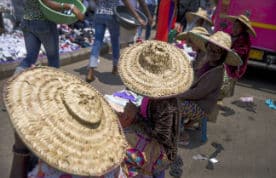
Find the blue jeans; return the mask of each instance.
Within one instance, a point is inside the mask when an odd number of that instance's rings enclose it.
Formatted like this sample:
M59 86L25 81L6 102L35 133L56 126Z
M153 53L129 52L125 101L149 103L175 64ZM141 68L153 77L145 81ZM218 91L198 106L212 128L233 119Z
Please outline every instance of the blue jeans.
M115 18L115 16L111 15L100 14L96 14L95 17L95 40L92 47L90 59L89 63L89 67L97 67L100 50L101 49L106 28L109 30L111 37L112 52L113 60L113 65L116 66L118 62L120 53L120 44L119 40L120 34L120 30L119 25Z
M145 38L145 40L148 40L150 37L151 33L151 29L152 29L150 24L148 23L146 27ZM156 7L155 5L149 4L147 5L150 12L153 17L155 12ZM140 27L138 27L137 34L139 38L141 38L143 29L140 25Z
M26 58L20 63L19 67L23 68L23 69L27 68L36 63L39 52L42 43L44 46L48 60L48 66L54 67L58 68L60 66L59 55L59 41L58 37L57 26L55 23L45 20L25 20L25 18L22 22L21 26L24 36L25 45L27 53Z

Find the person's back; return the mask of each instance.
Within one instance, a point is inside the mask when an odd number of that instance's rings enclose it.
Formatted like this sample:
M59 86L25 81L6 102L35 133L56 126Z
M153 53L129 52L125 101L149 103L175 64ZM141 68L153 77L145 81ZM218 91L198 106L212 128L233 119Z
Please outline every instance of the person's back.
M94 13L99 14L104 14L113 15L113 11L114 7L118 6L119 4L119 0L97 0L96 3L96 12Z
M45 17L42 12L40 8L40 5L38 0L27 0L25 1L24 14L23 19L30 20L45 20Z
M214 68L210 69L205 73L201 75L191 88L196 88L199 86L201 87L206 86L206 90L207 92L210 86L209 84L210 84L214 87L212 87L212 91L204 93L205 94L197 93L197 95L202 95L201 99L195 101L206 113L210 113L212 111L216 104L219 94L223 81L224 67L221 65ZM204 91L204 90L205 89L201 90Z

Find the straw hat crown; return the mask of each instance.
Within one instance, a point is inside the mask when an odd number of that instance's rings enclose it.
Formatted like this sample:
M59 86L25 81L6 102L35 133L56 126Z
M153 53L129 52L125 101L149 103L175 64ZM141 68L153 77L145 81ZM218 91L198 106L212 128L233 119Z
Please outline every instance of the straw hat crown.
M147 48L143 48L139 56L139 62L142 68L143 68L150 73L159 74L171 69L172 65L172 61L170 59L170 53L164 49L164 45L163 44L157 45L159 46L152 44L154 43L150 43Z
M4 89L4 100L13 126L20 137L27 147L42 160L52 167L70 174L85 176L100 176L119 166L123 160L127 144L118 120L117 116L103 98L99 92L87 83L72 75L63 71L47 67L40 67L29 69L18 75L11 78L7 83Z
M177 48L172 45L168 44L164 42L156 41L147 41L135 45L126 49L122 55L119 61L119 73L124 84L131 90L137 93L142 95L147 96L154 98L166 97L176 95L185 91L189 88L192 83L193 79L193 71L190 65L187 55Z
M209 37L210 39L210 41L215 42L217 43L215 44L225 49L230 49L231 47L232 42L231 37L230 35L221 31L217 31L219 32L215 33Z
M213 24L212 22L208 16L207 11L201 8L198 8L198 11L194 12L187 12L186 14L186 18L188 22L191 22L192 21L194 17L198 17L203 19L211 25Z

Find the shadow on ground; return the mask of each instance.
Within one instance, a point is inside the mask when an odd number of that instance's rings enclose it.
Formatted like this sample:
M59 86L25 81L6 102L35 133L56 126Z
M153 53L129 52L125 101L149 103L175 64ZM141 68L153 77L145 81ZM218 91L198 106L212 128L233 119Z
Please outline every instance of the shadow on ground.
M231 103L231 104L235 105L246 110L250 112L256 113L256 104L253 102L245 102L238 100L236 100Z
M102 83L110 85L123 85L123 84L119 76L120 75L115 75L110 72L100 72L96 70L95 71L95 77L99 79L98 80ZM85 66L77 69L74 69L74 71L79 73L81 75L86 75L87 73L87 67Z
M228 117L234 115L235 113L234 109L231 108L227 106L222 105L218 105L219 110L221 111L221 115L225 116L223 117Z
M199 147L202 145L206 144L204 143L202 143L201 140L201 131L198 127L196 128L191 129L187 129L184 131L188 133L190 138L189 140L189 144L187 146L181 145L178 146L179 148L192 149Z

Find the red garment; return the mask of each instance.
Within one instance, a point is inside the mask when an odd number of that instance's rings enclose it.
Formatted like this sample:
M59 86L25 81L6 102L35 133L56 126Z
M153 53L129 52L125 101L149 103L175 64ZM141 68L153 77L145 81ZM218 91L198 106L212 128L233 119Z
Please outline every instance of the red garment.
M159 5L157 26L156 35L156 40L168 42L168 35L173 23L174 9L174 1L172 0L161 0L160 4Z
M229 77L236 79L240 79L245 73L246 72L249 55L249 52L251 47L251 43L250 38L248 33L247 32L242 34L237 37L237 39L233 41L232 46L232 50L234 50L240 57L243 63L242 65L237 67L235 66L225 65L225 68L227 73Z

